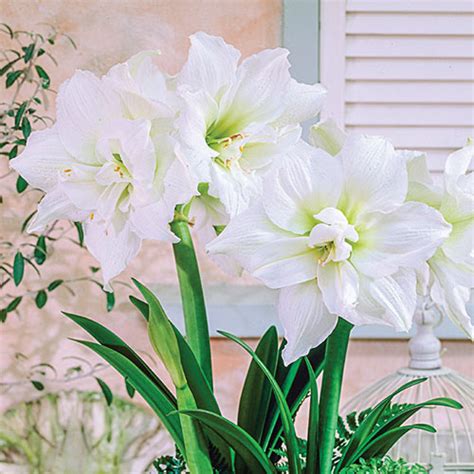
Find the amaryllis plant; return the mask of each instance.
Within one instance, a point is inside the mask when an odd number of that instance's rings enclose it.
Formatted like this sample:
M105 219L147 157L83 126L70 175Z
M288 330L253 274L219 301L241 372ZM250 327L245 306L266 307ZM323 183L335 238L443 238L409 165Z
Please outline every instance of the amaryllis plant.
M192 36L188 60L175 78L162 73L153 63L154 52L142 52L100 78L80 70L59 89L56 122L52 128L31 134L24 152L10 163L30 184L46 192L29 227L36 232L53 219L67 219L83 222L87 247L100 263L106 289L138 252L143 239L163 240L173 245L185 321L185 334L181 334L167 316L156 295L138 281L134 281L143 298L129 297L146 320L151 343L170 375L174 387L171 391L129 345L92 319L65 313L98 341L79 341L100 355L124 377L128 386L139 392L161 420L176 444L179 458L190 472L273 473L279 471L314 473L342 472L362 459L382 458L401 437L412 429L435 431L431 425L406 423L420 408L440 406L460 409L459 403L445 397L414 405L394 406L393 397L424 379L406 384L366 413L351 437L335 447L339 403L345 358L352 327L368 324L384 324L402 332L410 329L419 296L430 293L434 302L472 337L472 328L465 307L473 279L473 182L468 171L474 148L472 144L448 157L442 189L432 184L422 152L398 151L385 138L344 134L331 120L312 126L309 144L301 139L301 122L318 116L326 93L321 85L300 84L291 78L286 49L266 50L240 61L240 52L220 39L200 32ZM214 395L208 324L201 280L192 240L193 229L211 257L224 267L238 273L245 270L279 292L278 315L285 331L281 344L274 326L267 330L255 350L233 334L221 333L241 346L252 358L240 399L237 422L224 418ZM305 398L311 398L306 441L297 438L293 420Z

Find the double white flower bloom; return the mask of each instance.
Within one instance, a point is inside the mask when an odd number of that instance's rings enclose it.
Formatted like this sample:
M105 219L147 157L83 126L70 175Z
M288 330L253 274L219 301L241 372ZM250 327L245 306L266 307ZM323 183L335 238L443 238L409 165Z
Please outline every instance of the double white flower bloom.
M470 141L467 146L449 155L446 162L442 185L438 187L432 179L427 168L425 155L414 152L406 153L409 178L409 199L424 202L438 210L452 227L451 233L420 272L420 281L423 293L429 292L432 298L444 311L470 338L474 340L474 328L466 309L474 283L474 174L468 172L474 156L474 144Z
M240 52L220 39L200 32L192 36L188 60L177 78L177 92L185 101L177 126L182 146L182 153L200 182L208 183L207 194L219 199L224 208L224 213L232 218L247 208L261 192L261 176L275 159L282 156L299 138L301 133L300 122L315 117L320 111L326 92L322 86L301 84L292 79L289 72L288 51L280 48L262 51L247 58L239 64Z
M57 121L52 128L32 133L24 152L11 162L11 166L21 174L28 182L47 193L38 206L38 212L30 226L29 231L40 231L49 223L57 219L67 219L84 222L85 241L89 250L101 264L105 284L121 272L138 252L143 239L153 239L174 242L178 239L171 233L168 223L172 220L175 205L189 200L194 191L186 177L186 167L175 157L175 141L166 131L171 128L176 113L173 101L165 86L166 79L152 63L148 55L142 53L125 64L115 66L107 75L100 79L88 72L79 71L61 86L57 101Z
M270 287L280 289L279 313L288 343L283 354L287 363L297 359L324 340L333 331L339 315L356 325L375 323L389 325L398 330L409 330L416 304L416 269L432 256L451 230L439 212L422 203L405 202L408 183L405 161L386 140L376 137L355 136L347 138L336 156L301 142L288 154L284 163L265 179L262 200L234 219L219 237L207 247L211 253L224 253L238 260L243 267Z

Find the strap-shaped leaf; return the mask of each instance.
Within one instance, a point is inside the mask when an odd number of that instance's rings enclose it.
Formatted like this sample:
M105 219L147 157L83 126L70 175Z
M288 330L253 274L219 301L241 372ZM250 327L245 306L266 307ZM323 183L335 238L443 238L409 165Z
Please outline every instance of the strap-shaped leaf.
M112 349L121 354L131 361L139 370L153 382L168 399L173 406L177 408L176 400L174 396L148 365L141 359L137 353L120 338L107 328L95 321L88 318L70 313L63 312L64 315L80 326L101 344Z
M261 442L264 426L270 402L272 391L269 381L256 362L252 360L244 383L240 399L238 415L238 425L248 433L259 443ZM255 350L256 355L260 358L272 375L274 376L276 371L278 355L278 337L276 329L273 325L265 332ZM236 472L245 472L239 458L236 459Z
M198 420L226 442L244 462L247 469L253 474L274 474L276 470L258 443L247 433L242 428L223 417L207 411L206 410L186 410L181 412Z
M128 382L140 393L147 403L158 416L166 428L181 452L185 453L182 431L178 416L172 416L176 411L176 407L171 403L167 397L135 364L122 354L111 348L95 343L87 341L76 340L76 341L91 349L99 355L120 373L123 377L127 378Z
M302 471L299 458L298 441L296 434L291 412L284 395L276 380L265 365L248 344L237 337L231 334L219 330L219 333L239 344L242 348L248 352L269 381L277 402L281 414L281 418L283 426L283 436L286 444L288 463L288 469L290 474L298 474Z
M149 317L149 309L147 303L140 299L130 294L129 298L130 302L137 308L146 321L148 321Z
M309 374L306 366L301 359L298 360L288 366L284 365L281 355L285 343L282 343L279 353L279 358L276 379L282 390L285 395L288 404L293 417L295 417L303 402L306 398L310 389ZM272 396L270 404L269 413L265 425L263 446L267 453L272 453L272 460L276 462L278 460L278 456L274 454L274 450L280 447L282 438L281 437L283 431L281 421L279 417L279 410L274 397ZM311 350L307 357L317 378L323 370L324 365L325 347L325 342Z
M350 465L349 460L353 459L354 454L358 451L360 447L370 439L380 418L390 404L394 397L403 391L411 387L419 384L427 380L426 378L418 378L420 379L415 379L403 385L396 390L379 403L361 423L349 442L341 456L340 460L337 466L336 472L344 466Z
M387 431L402 425L406 421L414 415L421 409L426 408L440 406L455 409L462 409L462 405L458 402L452 399L445 397L441 397L433 399L414 405L409 405L377 428L371 438L373 438L382 434Z
M354 462L362 458L369 459L376 457L381 457L387 454L387 453L400 438L410 431L416 429L432 433L436 433L436 429L430 425L421 423L419 424L415 424L398 427L388 431L367 445L359 452L357 454L352 462Z

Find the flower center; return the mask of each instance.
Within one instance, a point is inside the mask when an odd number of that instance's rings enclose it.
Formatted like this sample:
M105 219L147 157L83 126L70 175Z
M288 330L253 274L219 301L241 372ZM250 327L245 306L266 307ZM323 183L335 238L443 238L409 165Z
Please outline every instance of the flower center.
M309 246L319 250L319 264L324 265L331 261L338 262L346 260L350 257L352 246L349 242L358 242L359 236L353 225L349 224L346 217L340 210L330 207L324 209L319 213L313 216L321 223L316 224L311 231L309 237Z
M220 154L214 158L215 162L228 169L233 163L238 161L242 155L244 148L244 141L245 136L241 133L237 133L228 137L217 139L212 139L208 140L208 145Z

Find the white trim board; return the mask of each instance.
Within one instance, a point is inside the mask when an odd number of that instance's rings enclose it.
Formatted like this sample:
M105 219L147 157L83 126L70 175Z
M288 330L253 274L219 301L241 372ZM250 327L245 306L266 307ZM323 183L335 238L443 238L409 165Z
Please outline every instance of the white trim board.
M276 304L278 292L261 286L223 285L205 286L204 290L206 298L211 336L218 336L217 330L224 330L242 337L260 337L266 329L272 325L277 325L280 334L283 334L277 318ZM180 330L184 329L182 310L178 286L171 285L167 286L152 284L151 287L156 293L171 320L175 323ZM355 328L352 335L353 339L407 339L410 334L397 332L387 327L371 325ZM436 329L436 334L443 339L465 339L464 334L446 318ZM469 313L474 316L474 307L471 303Z

